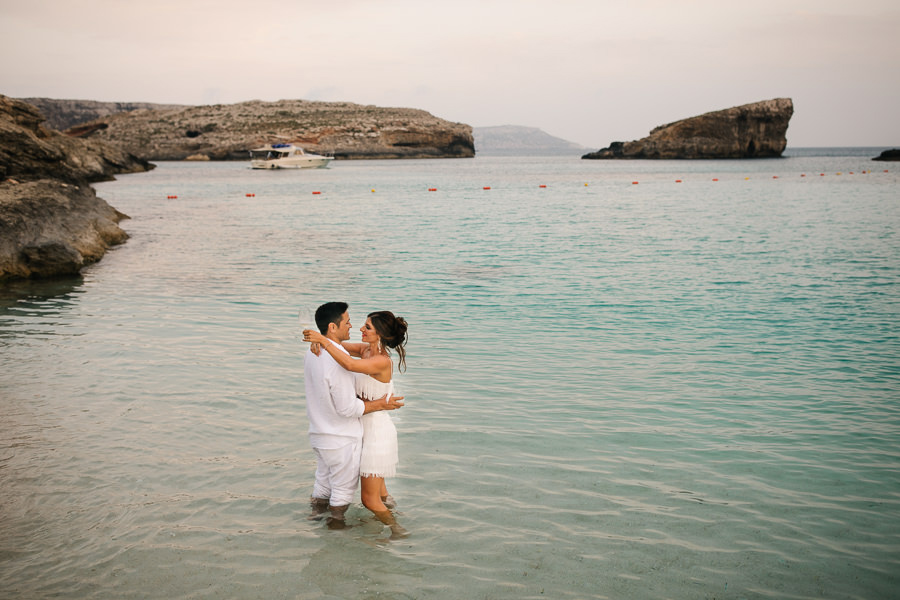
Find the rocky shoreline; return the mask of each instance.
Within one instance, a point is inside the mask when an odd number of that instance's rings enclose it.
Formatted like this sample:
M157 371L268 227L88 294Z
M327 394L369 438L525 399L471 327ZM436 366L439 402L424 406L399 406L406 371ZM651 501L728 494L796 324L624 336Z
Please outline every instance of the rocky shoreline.
M125 216L98 197L89 183L113 179L114 174L146 171L153 168L152 164L116 147L100 142L73 139L42 126L45 117L34 107L24 102L0 95L0 280L77 275L83 267L100 259L110 246L124 242L128 235L117 225Z
M786 145L786 132L794 109L791 98L779 98L716 111L654 128L647 137L632 142L612 142L609 147L583 155L582 159L732 159L781 157Z

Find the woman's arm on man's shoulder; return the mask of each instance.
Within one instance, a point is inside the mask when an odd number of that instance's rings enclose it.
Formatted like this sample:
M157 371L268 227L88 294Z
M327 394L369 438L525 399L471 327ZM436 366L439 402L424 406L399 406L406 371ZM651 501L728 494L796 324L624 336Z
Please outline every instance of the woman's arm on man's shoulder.
M357 343L345 341L341 344L350 354L350 355L358 358L361 357L363 352L368 345L363 343Z

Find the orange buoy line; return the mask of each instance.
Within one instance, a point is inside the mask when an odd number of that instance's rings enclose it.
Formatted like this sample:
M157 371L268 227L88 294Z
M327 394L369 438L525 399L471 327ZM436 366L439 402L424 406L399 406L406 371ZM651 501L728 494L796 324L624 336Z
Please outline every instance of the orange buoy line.
M860 174L871 174L875 172L871 170L864 170L860 171L846 171L834 172L837 176ZM776 180L785 178L784 174L780 175L772 175L771 179ZM538 189L548 189L548 184L537 184ZM674 179L674 183L683 183L687 180L683 178ZM433 187L428 187L427 192L437 192L439 188ZM311 192L314 195L324 195L323 191L316 190ZM799 173L794 175L805 179L808 173ZM166 199L178 199L178 195L170 194ZM482 186L482 190L487 191L492 190L492 186ZM255 197L256 193L245 193L246 198ZM720 182L720 177L712 177L711 182ZM640 181L636 180L629 182L633 185L639 185ZM745 176L743 181L750 181L753 177L749 176ZM825 177L828 173L820 172L819 177ZM583 187L590 187L590 182L584 182ZM376 193L376 188L370 188L370 193ZM882 173L889 173L890 169L884 169ZM722 181L730 181L727 178Z

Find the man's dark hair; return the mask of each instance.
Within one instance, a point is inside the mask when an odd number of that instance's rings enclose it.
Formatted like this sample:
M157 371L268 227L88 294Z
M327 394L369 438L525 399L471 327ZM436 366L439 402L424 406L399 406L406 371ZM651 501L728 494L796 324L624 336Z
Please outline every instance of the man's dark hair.
M343 315L348 309L348 304L344 302L329 302L322 305L316 310L315 317L316 324L319 330L322 335L327 335L329 322L339 326Z

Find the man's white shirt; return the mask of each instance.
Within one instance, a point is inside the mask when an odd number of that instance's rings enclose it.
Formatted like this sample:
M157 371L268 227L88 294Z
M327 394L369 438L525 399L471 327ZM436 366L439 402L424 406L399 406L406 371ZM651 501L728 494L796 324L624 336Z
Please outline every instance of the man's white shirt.
M304 363L307 416L309 421L309 436L312 447L316 448L331 449L339 448L362 438L363 429L359 419L364 413L364 403L356 397L353 374L341 367L327 351L323 349L318 356L307 350ZM334 344L342 351L349 354L340 344Z

